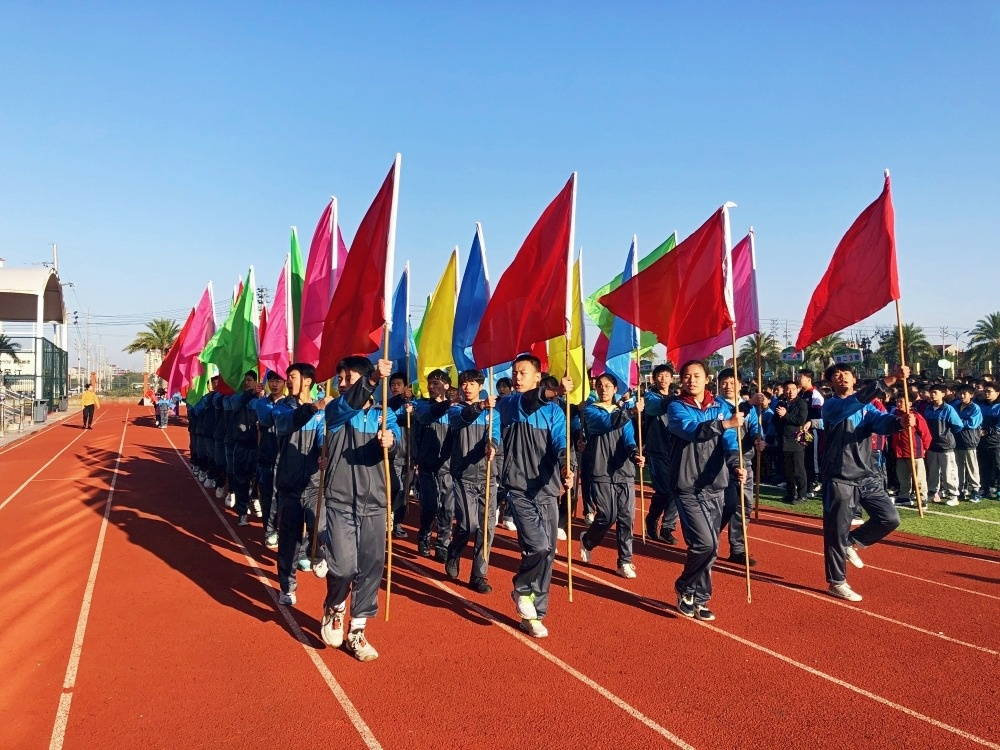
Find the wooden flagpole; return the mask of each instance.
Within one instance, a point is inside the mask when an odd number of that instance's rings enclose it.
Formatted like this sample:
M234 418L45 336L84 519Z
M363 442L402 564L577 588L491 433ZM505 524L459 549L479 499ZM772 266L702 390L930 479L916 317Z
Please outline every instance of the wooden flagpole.
M909 459L912 483L914 488L914 493L920 518L925 516L922 496L916 468L915 449L913 427L908 424L907 431L910 449L910 455ZM901 368L906 366L905 350L900 303L898 298L895 302L900 359ZM908 388L908 382L904 379L902 386L904 409L908 415L910 411L910 404Z
M319 475L319 487L317 495L313 526L310 557L314 574L318 577L325 577L326 571L326 565L319 567L317 557L318 534L325 493L325 487L327 452L326 428L324 420L324 438L321 450L321 461ZM332 379L328 379L324 386L324 399L328 397L332 386Z
M386 541L387 547L385 621L388 622L390 617L390 605L391 591L393 538L392 531L391 469L389 455L389 449L383 445L383 466L386 502ZM387 431L389 376L384 376L382 380L382 402L381 429L383 437ZM389 360L389 325L383 328L383 357Z
M573 501L573 486L576 477L573 482L566 488L567 504L567 580L569 602L573 601L572 556L573 540L572 529ZM565 393L565 404L566 452L567 469L572 471L572 450L570 428L570 412L569 393ZM565 371L567 377L570 372L570 338L567 334L565 338Z
M747 531L747 521L745 508L743 483L739 482L738 503L743 527L744 547L744 562L748 604L752 602L750 566L750 555ZM736 400L734 408L738 410L740 386L737 362L737 348L736 327L735 323L731 326L732 338L734 385ZM742 433L740 428L736 426L737 450L739 458L739 466L741 471L745 469L743 456Z
M759 520L760 493L761 487L761 471L762 455L760 451L756 451L756 445L755 448L756 470L755 476L754 499L754 521ZM761 334L759 331L756 350L758 394L763 394L762 354L761 351L762 343ZM757 408L758 423L761 436L763 435L763 425L762 421L763 405L759 404Z
M483 541L482 554L484 562L488 564L489 558L489 537L490 523L496 519L491 519L490 508L491 468L492 461L487 454L485 474L485 502L483 524L482 529ZM491 444L494 413L494 409L488 407L486 442L487 449ZM493 368L489 367L487 371L487 381L486 385L487 397L490 393L493 373Z

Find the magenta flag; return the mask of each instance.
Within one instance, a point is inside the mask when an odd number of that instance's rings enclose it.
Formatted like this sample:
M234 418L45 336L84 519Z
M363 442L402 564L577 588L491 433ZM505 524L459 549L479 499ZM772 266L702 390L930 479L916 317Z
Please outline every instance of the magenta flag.
M294 361L316 365L319 359L319 347L324 324L336 281L335 256L333 250L334 227L337 223L337 201L332 197L316 227L312 240L308 257L302 295L300 321Z
M212 285L210 281L197 306L188 331L181 343L175 364L176 382L171 382L171 387L180 390L189 386L202 371L203 365L198 358L206 344L213 336L216 328Z
M734 301L737 338L751 335L760 331L757 290L756 285L756 265L752 231L732 249ZM675 365L679 366L691 360L703 359L722 349L732 347L732 334L729 327L714 337L690 344L679 348Z
M290 362L291 335L291 288L288 281L289 273L289 258L286 257L277 285L266 328L260 344L259 361L264 368L276 372L284 378Z

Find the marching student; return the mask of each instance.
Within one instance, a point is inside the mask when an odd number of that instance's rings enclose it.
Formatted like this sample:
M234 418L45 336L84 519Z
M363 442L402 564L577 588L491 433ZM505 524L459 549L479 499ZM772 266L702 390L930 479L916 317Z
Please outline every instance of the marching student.
M893 374L866 384L860 391L855 391L856 377L848 364L836 364L826 370L824 379L832 385L833 394L823 405L823 419L827 440L822 469L823 489L823 528L825 569L830 595L856 603L863 598L848 585L846 563L862 569L863 563L855 548L863 549L883 539L900 524L899 515L872 463L872 434L888 435L916 423L907 412L882 413L870 403L878 396L886 397L897 380L905 382L909 374L909 367L901 367ZM853 530L851 524L855 508L860 505L868 513L869 519Z
M389 378L390 395L388 406L394 413L400 433L400 439L394 453L392 468L392 493L393 533L396 538L404 539L408 536L402 524L405 519L408 499L408 490L412 481L412 468L410 464L410 430L407 426L407 413L406 406L412 397L412 393L405 372L395 372Z
M292 605L296 603L296 561L308 559L310 541L314 524L319 488L319 463L324 435L324 409L330 399L326 397L314 403L310 396L315 376L315 368L307 363L294 363L287 369L287 382L290 395L273 405L270 412L257 413L263 428L273 423L278 439L278 451L276 467L277 515L278 547L277 552L278 579L281 590L279 604ZM303 538L303 523L306 527L306 534Z
M680 369L681 389L680 397L669 404L667 416L672 443L671 457L667 482L676 501L687 550L683 571L674 584L678 599L677 610L684 616L707 621L714 620L716 616L707 606L712 594L711 569L717 556L719 532L725 490L729 484L731 472L742 482L746 481L746 470L739 468L739 458L735 450L730 450L724 434L726 430L743 427L745 416L726 402L715 398L706 389L708 370L702 361L691 360Z
M645 520L647 537L652 540L659 540L671 545L677 543L673 533L678 518L677 507L667 483L669 471L669 451L671 440L667 424L667 413L669 405L676 398L670 391L675 373L673 368L666 363L654 367L652 374L653 387L645 391L643 415L646 439L644 449L648 463L653 492Z
M617 558L617 574L625 578L636 578L636 569L632 561L636 468L645 466L645 457L639 454L629 402L615 402L618 385L617 378L608 372L596 377L595 386L597 400L584 406L580 411L583 432L586 437L580 468L596 507L596 515L589 527L580 536L580 558L585 563L591 562L593 550L601 543L613 522L616 526ZM641 397L636 403L636 412L641 415L643 403Z
M977 451L980 440L980 429L983 423L982 411L980 405L974 402L975 388L971 385L965 384L958 389L958 398L953 405L964 428L957 433L955 454L958 473L958 499L967 499L973 503L980 503L980 475Z
M421 510L418 534L418 553L428 558L431 554L431 535L433 523L437 521L437 537L435 545L435 557L443 563L447 556L447 547L451 540L455 509L452 482L449 463L451 455L451 434L448 414L451 404L447 397L447 391L450 386L450 378L444 370L436 369L427 375L428 397L415 400L406 406L419 426L419 436L414 447L414 462L418 471L419 493Z
M745 419L741 445L737 444L736 430L727 431L726 436L731 451L742 450L746 477L742 483L732 474L724 495L724 502L719 531L726 529L730 549L729 562L741 565L756 566L756 561L752 558L747 559L743 515L748 523L753 509L754 457L756 452L763 451L765 446L755 406L763 401L763 396L755 396L749 401L737 402L735 372L731 367L721 371L718 377L719 396L743 414ZM740 513L740 497L744 502L744 515Z
M93 425L95 409L100 407L100 403L96 394L92 389L92 385L89 383L85 385L83 393L81 397L83 425L83 429L92 429Z
M250 489L257 465L258 431L258 421L257 412L253 403L259 396L259 389L256 371L250 370L245 373L242 392L228 396L233 432L232 490L235 496L235 512L238 516L238 526L248 526L251 506ZM254 514L261 514L261 507L258 500L252 500Z
M213 405L213 395L211 391L201 398L193 407L189 407L189 420L193 414L196 425L196 443L200 460L199 465L202 471L196 476L206 489L214 489L216 472L214 442L215 411Z
M275 494L275 482L276 462L279 448L278 439L271 412L274 406L284 398L285 380L276 371L268 371L265 381L267 393L252 402L257 414L259 433L257 459L257 482L264 528L264 544L268 549L277 550L278 546L277 519L277 504Z
M217 499L228 498L228 468L225 440L227 428L224 405L224 396L217 391L222 379L218 376L211 377L212 392L204 398L210 398L209 405L214 414L212 439L215 470L215 494Z
M322 543L319 555L328 564L325 576L327 589L320 635L327 645L338 649L342 644L358 661L376 660L378 653L365 636L367 620L377 615L378 607L377 595L385 562L387 518L386 495L387 491L384 449L392 453L400 437L394 412L390 409L385 412L385 430L381 406L373 403L373 393L381 377L389 378L392 360L379 360L377 367L364 356L348 356L336 365L340 395L325 406L326 448L326 475L323 489L325 518L320 535ZM348 593L351 597L350 621L346 640L343 632Z
M500 415L503 458L500 483L506 492L521 551L521 561L513 580L512 598L521 619L520 628L533 637L542 638L549 634L542 620L546 616L558 528L558 499L564 488L572 487L574 480L567 442L565 414L558 404L559 392L541 387L542 375L539 359L531 355L521 354L513 362L513 393L499 400L497 406ZM572 379L564 377L561 388L567 393L573 390Z
M485 379L481 371L467 370L459 374L458 381L462 402L451 406L449 417L452 451L450 463L455 500L455 527L451 542L448 547L445 568L448 579L457 580L460 575L460 559L469 540L473 539L473 562L469 585L475 592L485 594L493 591L487 579L487 563L483 555L483 544L489 549L493 541L497 500L497 467L495 459L500 445L500 418L495 413L496 398L492 396L483 397L482 389ZM489 510L486 509L486 462L493 462L490 467ZM483 523L488 514L487 528L483 530ZM491 429L489 415L494 411Z
M944 503L949 506L957 506L958 474L954 451L956 444L955 435L963 430L964 426L954 407L944 401L946 387L938 382L929 387L929 401L923 412L931 433L932 440L927 452L925 461L927 473L928 492L933 503Z

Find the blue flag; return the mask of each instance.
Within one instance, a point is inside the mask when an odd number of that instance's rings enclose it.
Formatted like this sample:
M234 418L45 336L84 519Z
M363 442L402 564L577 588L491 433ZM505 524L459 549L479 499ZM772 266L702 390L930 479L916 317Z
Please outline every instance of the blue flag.
M407 263L393 295L392 302L391 329L389 335L389 349L393 364L393 372L402 372L410 379L415 380L417 376L416 349L409 313L409 297L410 287L409 264ZM383 357L383 350L381 346L378 351L368 357L374 362Z
M637 327L615 316L612 328L606 359L606 371L615 376L619 382L618 393L623 394L629 390L633 369L633 353L639 348L639 333ZM622 276L623 285L637 273L637 242L634 235Z
M462 280L456 305L452 342L454 362L459 372L476 368L472 351L472 346L482 317L490 298L490 291L481 226L478 222L469 257Z

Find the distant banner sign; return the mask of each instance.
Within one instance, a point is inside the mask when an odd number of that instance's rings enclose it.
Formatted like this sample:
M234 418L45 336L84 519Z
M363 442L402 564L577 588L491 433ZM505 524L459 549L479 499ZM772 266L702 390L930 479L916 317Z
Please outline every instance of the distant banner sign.
M725 359L721 356L717 355L714 355L706 359L708 365L713 368L719 368L723 367L725 363Z
M859 363L863 362L863 353L860 351L846 351L842 352L834 353L834 361L838 364L844 364Z
M781 353L781 360L788 362L800 362L804 361L804 352L800 350L796 350L793 346L785 349Z
M764 377L770 378L774 377L775 373L771 370L768 370L763 373Z
M653 362L644 360L641 360L639 366L639 372L644 374L651 373L653 369Z

